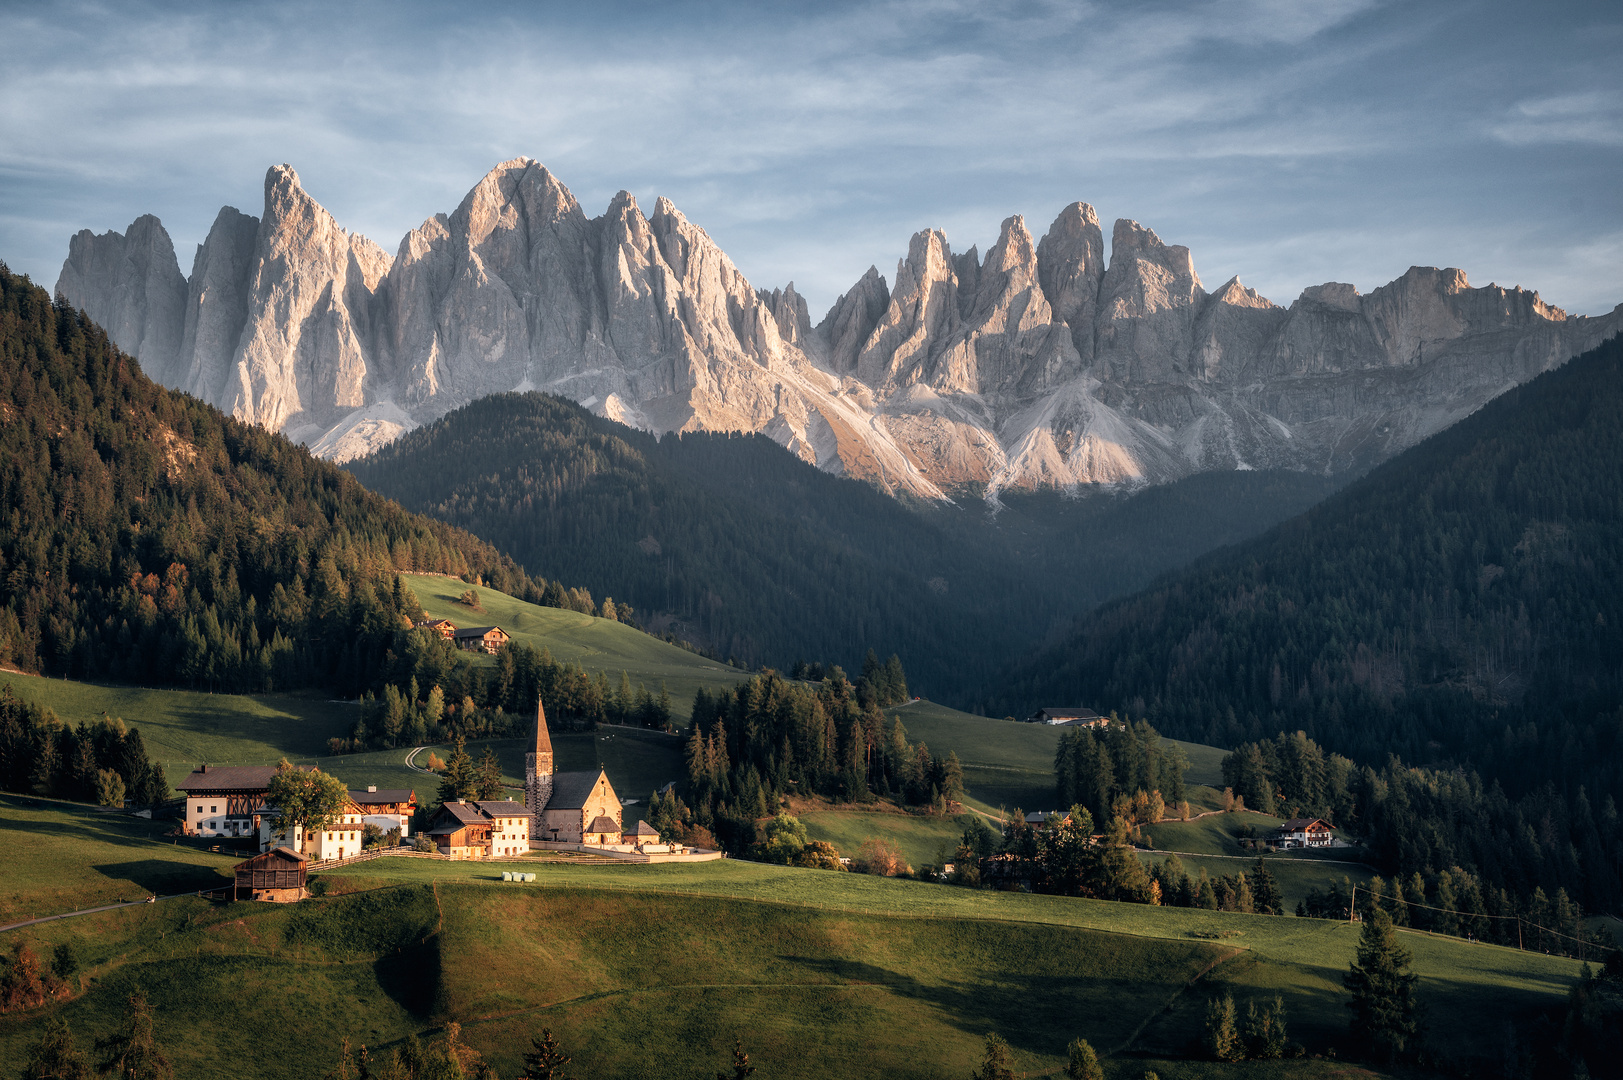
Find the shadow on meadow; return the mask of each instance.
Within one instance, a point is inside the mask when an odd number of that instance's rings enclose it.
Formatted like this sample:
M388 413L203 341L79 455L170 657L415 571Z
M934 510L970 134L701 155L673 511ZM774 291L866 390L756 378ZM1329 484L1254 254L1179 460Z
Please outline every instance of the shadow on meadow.
M157 859L146 859L119 863L93 865L92 869L115 881L129 881L148 894L168 894L220 888L231 883L232 878L211 867L171 860Z
M786 956L782 959L841 983L877 986L928 1005L952 1026L976 1038L990 1030L998 1031L1016 1051L1062 1057L1069 1040L1081 1036L1103 1049L1121 1046L1143 1022L1162 1011L1183 986L1182 981L1154 971L1125 972L1122 978L1036 974L1018 969L964 971L962 979L927 981L884 967L856 959Z

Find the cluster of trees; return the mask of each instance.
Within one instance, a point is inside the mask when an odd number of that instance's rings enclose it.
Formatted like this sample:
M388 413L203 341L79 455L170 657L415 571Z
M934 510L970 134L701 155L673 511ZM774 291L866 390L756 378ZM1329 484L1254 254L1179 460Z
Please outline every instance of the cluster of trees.
M504 737L527 734L538 698L543 702L550 722L561 725L627 724L669 731L672 727L672 701L663 682L655 695L641 682L633 691L628 673L622 671L617 685L611 685L606 671L589 674L579 663L554 661L549 650L511 641L501 649L494 669L474 665L468 654L430 630L416 628L400 633L396 647L386 655L387 677L380 694L363 693L361 714L348 740L336 740L331 752L339 753L366 747L383 748L462 738Z
M465 740L459 735L455 740L451 756L440 771L441 778L437 793L437 800L441 805L451 801L484 800L502 800L508 798L500 763L489 745L485 747L480 761L476 765L465 749Z
M531 392L482 398L347 466L371 489L491 540L527 566L627 598L644 616L752 669L808 656L841 658L852 671L862 644L883 641L906 657L916 679L942 700L956 693L966 708L1005 664L1034 646L1056 621L1145 582L1211 547L1247 536L1322 497L1328 482L1301 474L1214 474L1136 496L1082 499L1008 494L995 516L976 498L953 505L912 506L864 483L829 475L799 460L765 436L690 432L657 437L596 416L568 400Z
M1560 1034L1556 1050L1573 1075L1606 1075L1604 1070L1609 1067L1615 1072L1623 1058L1623 952L1613 950L1598 973L1585 964L1580 978L1571 990L1559 1028Z
M1270 1001L1248 1003L1243 1027L1232 994L1225 993L1208 1001L1204 1032L1205 1047L1215 1060L1232 1063L1247 1060L1275 1060L1288 1056L1297 1057L1306 1052L1304 1048L1287 1040L1284 1000L1278 994Z
M870 648L863 659L861 673L854 684L858 701L864 708L871 704L883 708L909 701L907 679L899 656L893 653L887 661L881 662L874 650ZM840 668L836 665L825 665L821 662L807 663L798 659L790 670L790 679L820 683Z
M989 1032L984 1036L982 1061L971 1074L971 1080L1019 1080L1028 1074L1016 1071L1012 1050L1006 1040L995 1032ZM1067 1045L1067 1063L1063 1073L1067 1080L1105 1080L1105 1073L1096 1051L1086 1039L1076 1038ZM1146 1070L1143 1080L1158 1080L1157 1074Z
M121 718L104 717L74 726L62 723L51 710L14 697L9 683L0 689L0 790L94 803L102 806L154 805L170 798L170 788L162 765L149 759L139 729L127 728Z
M1283 900L1280 887L1263 859L1259 856L1249 874L1242 870L1212 878L1203 867L1194 876L1190 875L1176 856L1171 855L1151 868L1150 877L1157 886L1161 904L1170 906L1274 915L1283 914Z
M53 304L46 291L0 267L0 659L27 670L68 676L252 692L317 684L350 696L378 685L387 654L415 611L394 575L404 569L453 575L544 604L562 592L468 533L405 510L287 440L150 381L81 312Z
M1057 805L1081 804L1089 809L1097 821L1119 816L1146 823L1161 820L1170 805L1187 818L1184 775L1189 766L1181 747L1174 743L1163 743L1157 731L1147 721L1121 722L1112 713L1109 723L1095 727L1075 728L1063 732L1055 753Z
M1107 604L1068 642L1033 661L1011 688L1010 701L1081 700L1154 716L1163 732L1226 747L1298 730L1360 765L1380 770L1392 754L1435 770L1406 775L1391 801L1404 826L1376 829L1402 872L1460 863L1522 895L1560 885L1597 910L1623 903L1623 845L1609 801L1623 794L1623 549L1623 340L1615 340L1511 391L1266 536L1203 561L1134 598ZM1515 866L1490 871L1494 845L1502 846ZM1451 857L1420 853L1433 839L1457 852Z
M1011 817L995 854L981 856L988 840L978 823L967 830L956 855L953 883L1007 888L1028 887L1034 892L1151 904L1162 903L1160 887L1148 874L1132 850L1129 823L1122 817L1111 818L1102 835L1095 837L1093 816L1085 806L1075 805L1068 813L1051 815L1040 825L1029 824L1017 809Z
M1591 907L1619 894L1623 832L1614 798L1608 793L1596 807L1581 784L1568 801L1551 785L1513 800L1497 782L1486 785L1474 771L1462 768L1440 770L1406 767L1394 758L1378 769L1329 753L1301 731L1266 741L1242 743L1221 763L1225 780L1250 808L1279 814L1320 816L1361 837L1378 869L1417 902L1435 902L1440 890L1468 898L1491 913L1525 913L1536 895L1573 897Z
M884 797L942 812L962 795L962 771L955 754L934 757L924 744L911 744L898 717L884 717L876 703L860 704L854 686L836 666L823 682L810 687L767 671L730 690L714 693L701 687L695 696L686 749L690 823L708 829L730 852L743 853L755 840L755 821L774 814L782 797L793 794L849 802Z
M21 1075L24 1080L90 1080L95 1076L115 1076L123 1080L173 1080L173 1066L155 1038L152 1007L143 995L136 993L128 997L122 1021L110 1034L95 1041L94 1048L99 1059L93 1064L90 1056L83 1051L64 1020L55 1015L45 1023L40 1039L31 1049Z

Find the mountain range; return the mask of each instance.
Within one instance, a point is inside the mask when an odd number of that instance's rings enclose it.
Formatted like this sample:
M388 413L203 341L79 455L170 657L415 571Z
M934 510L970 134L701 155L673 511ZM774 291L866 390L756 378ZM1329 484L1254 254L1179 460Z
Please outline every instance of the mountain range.
M184 277L166 230L149 214L121 233L74 235L55 292L97 321L158 380L345 461L495 391L542 389L577 401L601 415L652 431L760 431L822 469L927 500L1003 489L1161 483L1208 470L1287 469L1333 474L1368 467L1446 427L1504 391L1617 333L1623 306L1602 317L1570 317L1523 288L1471 287L1461 270L1418 267L1367 295L1339 282L1309 288L1286 309L1232 280L1208 294L1188 252L1133 221L1115 221L1108 259L1096 212L1080 201L1063 209L1039 241L1018 216L1008 218L990 251L954 253L942 231L917 232L889 281L872 267L815 324L795 287L756 289L708 236L662 197L647 216L626 191L591 219L564 185L539 162L521 157L493 168L449 215L437 214L403 237L393 257L367 238L344 230L284 164L268 170L260 217L223 207Z

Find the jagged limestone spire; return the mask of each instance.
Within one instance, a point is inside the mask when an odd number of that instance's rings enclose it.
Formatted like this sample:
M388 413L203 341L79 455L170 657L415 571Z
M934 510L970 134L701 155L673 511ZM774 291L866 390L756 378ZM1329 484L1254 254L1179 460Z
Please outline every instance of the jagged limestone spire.
M530 813L530 835L532 841L544 839L542 814L552 794L554 765L552 747L543 704L538 698L532 743L526 755L525 791L527 807Z

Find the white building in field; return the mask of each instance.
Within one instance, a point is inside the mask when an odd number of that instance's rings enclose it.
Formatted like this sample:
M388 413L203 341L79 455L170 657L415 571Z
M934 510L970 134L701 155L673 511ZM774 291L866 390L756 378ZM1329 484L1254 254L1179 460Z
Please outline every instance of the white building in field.
M260 852L284 846L315 861L330 861L359 854L363 847L364 810L352 800L346 799L344 807L331 823L321 830L307 830L300 826L281 831L275 830L272 824L277 808L265 806L257 821Z
M207 837L253 837L258 830L258 818L263 808L270 780L277 770L273 767L245 766L212 766L205 764L198 767L174 786L186 795L182 829L183 835Z

